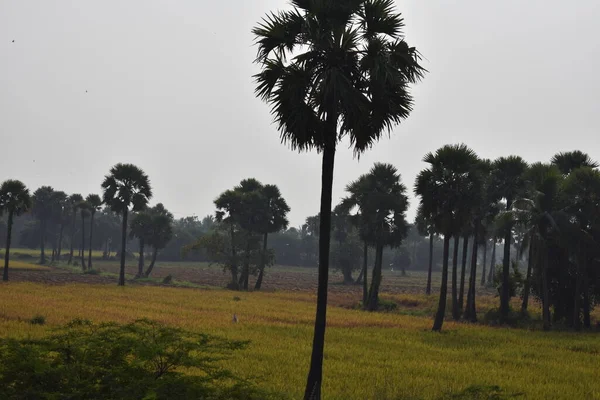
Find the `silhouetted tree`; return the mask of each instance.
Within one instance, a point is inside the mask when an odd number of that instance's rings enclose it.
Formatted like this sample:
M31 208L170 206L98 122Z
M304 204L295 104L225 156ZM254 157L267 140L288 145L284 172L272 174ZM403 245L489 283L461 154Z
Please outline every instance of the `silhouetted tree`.
M112 167L109 174L105 178L102 184L103 192L103 202L109 206L112 211L122 215L122 221L121 254L119 279L118 286L125 286L125 259L127 236L127 226L128 213L131 206L133 212L143 210L152 196L152 191L148 176L139 168L132 164L123 164L119 163Z
M102 200L99 195L91 194L86 197L86 202L89 206L88 210L90 214L90 225L89 244L88 267L91 271L92 267L92 259L93 237L94 221L96 212L100 210L102 205Z
M10 253L12 233L13 221L15 216L19 216L28 211L32 205L32 200L29 191L21 181L15 180L5 180L0 187L0 216L5 212L8 213L5 255L3 275L3 281L9 281L8 273Z
M69 255L68 264L71 264L73 260L75 239L75 227L77 215L78 205L83 201L83 197L79 194L73 194L68 197L67 206L68 214L70 214L71 223L70 236L70 251Z
M155 265L158 252L165 247L172 238L173 234L173 214L166 210L162 203L158 203L157 205L151 208L148 212L151 217L149 234L147 242L153 249L151 261L145 273L145 277L149 277Z
M54 202L54 189L49 186L42 186L33 193L33 204L32 211L34 215L38 220L40 224L40 264L46 264L45 245L47 230L47 224L52 217L55 209Z

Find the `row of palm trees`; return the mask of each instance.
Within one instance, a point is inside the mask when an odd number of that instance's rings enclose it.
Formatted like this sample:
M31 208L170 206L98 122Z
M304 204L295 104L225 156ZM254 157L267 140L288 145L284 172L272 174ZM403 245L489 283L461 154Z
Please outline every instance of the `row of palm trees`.
M3 279L8 281L8 273L13 222L14 218L30 211L39 220L41 233L40 246L41 250L40 259L41 264L46 264L45 241L48 224L59 225L59 232L52 256L52 261L61 259L64 227L70 226L70 249L68 263L74 262L74 234L78 214L81 220L82 243L81 248L81 265L84 270L92 268L92 244L94 216L103 204L112 211L122 216L122 235L120 259L119 285L125 285L125 263L128 221L128 216L131 211L140 213L146 211L148 202L152 196L152 192L148 176L139 168L132 164L116 164L102 182L103 197L93 194L88 195L85 199L79 194L68 195L61 191L55 191L52 187L46 186L40 187L31 195L30 190L19 180L6 180L0 187L0 213L7 213L7 233ZM152 223L144 225L141 221L147 214L136 215L133 221L132 235L139 238L143 248L144 240L154 248L151 266L145 275L150 273L156 259L156 254L159 249L164 247L171 238L173 216L160 204L147 211ZM89 248L87 266L85 259L85 227L87 218L90 218ZM143 269L143 251L140 251L140 265Z
M553 157L550 163L536 163L529 165L519 156L501 157L494 161L481 159L465 144L445 146L423 157L429 167L420 172L415 182L415 193L420 198L418 218L431 235L438 234L444 237L442 269L442 282L438 307L433 327L437 331L441 330L445 316L448 279L450 241L454 238L454 253L452 269L451 297L453 318L460 319L465 267L463 263L461 285L457 281L458 242L463 237L465 254L469 237L473 240L470 273L464 319L476 321L475 293L478 250L481 245L485 248L490 237L494 244L502 238L504 250L500 289L500 317L505 322L509 320L511 291L511 248L515 243L518 250L517 260L526 250L528 263L521 311L527 311L530 291L542 300L544 329L551 329L550 308L554 308L555 320L565 319L568 325L579 328L583 319L585 326L590 327L590 311L594 297L599 294L597 257L600 240L600 172L596 169L598 165L585 153L578 151L560 153Z

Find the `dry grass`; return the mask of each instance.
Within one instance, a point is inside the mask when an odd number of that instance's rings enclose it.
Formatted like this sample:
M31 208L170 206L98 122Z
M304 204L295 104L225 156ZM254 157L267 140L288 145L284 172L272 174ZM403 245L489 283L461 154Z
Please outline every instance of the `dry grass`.
M324 391L326 399L374 399L437 398L443 393L460 391L472 385L497 385L509 392L524 392L527 399L600 399L600 382L598 378L598 357L600 346L597 334L551 333L479 326L448 322L442 335L430 332L431 318L398 314L370 313L333 306L328 309L328 326L324 367ZM227 366L239 375L255 378L261 386L286 394L291 398L301 398L309 361L316 296L306 292L238 293L222 290L200 290L157 287L119 287L111 285L79 285L50 286L30 283L9 283L0 285L0 337L37 337L45 334L52 327L78 317L101 321L128 321L145 317L188 329L222 335L229 338L253 341L248 350L227 361ZM398 295L405 306L434 301L419 295ZM46 317L46 326L31 325L26 321L36 314ZM239 316L239 323L235 324L230 321L234 312Z

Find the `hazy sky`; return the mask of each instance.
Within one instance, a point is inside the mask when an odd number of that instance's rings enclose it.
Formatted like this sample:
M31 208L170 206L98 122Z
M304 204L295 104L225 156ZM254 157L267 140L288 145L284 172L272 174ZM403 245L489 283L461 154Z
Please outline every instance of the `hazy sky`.
M44 184L71 193L99 193L102 178L117 161L135 163L149 173L155 193L153 203L162 202L178 217L214 213L213 198L245 177L256 177L264 183L276 183L291 206L291 225L299 225L307 215L318 213L320 190L320 157L316 154L298 154L281 144L267 106L254 97L252 75L257 72L251 28L269 11L288 6L285 0L244 0L222 1L194 0L95 0L0 0L0 180L15 178L23 180L32 190ZM517 152L529 161L547 160L558 151L581 149L600 160L600 2L596 0L557 1L553 0L413 0L396 2L406 21L406 40L424 53L424 65L430 72L422 83L414 88L415 109L410 118L358 161L344 143L337 153L333 202L342 197L346 183L367 171L377 161L394 163L411 191L424 154L448 143L464 142L488 159ZM414 216L414 200L409 217Z

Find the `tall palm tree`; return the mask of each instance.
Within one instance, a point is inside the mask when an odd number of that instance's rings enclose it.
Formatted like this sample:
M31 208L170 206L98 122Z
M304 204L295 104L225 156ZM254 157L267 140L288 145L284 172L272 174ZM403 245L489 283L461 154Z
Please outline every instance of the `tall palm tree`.
M84 200L78 204L78 208L80 213L81 221L81 264L83 271L87 270L85 260L85 220L90 214L90 206L88 202Z
M34 216L40 221L40 264L46 264L45 245L47 230L48 221L52 218L55 208L54 203L54 189L49 186L42 186L33 193L33 205L32 209Z
M91 194L86 197L86 202L89 206L90 218L90 229L89 242L88 267L91 271L92 267L92 251L94 220L96 212L100 210L102 205L102 200L100 196L95 194Z
M257 38L258 46L257 61L263 70L256 76L258 96L270 104L283 140L299 151L316 149L322 153L322 188L320 213L321 217L319 245L319 278L313 347L305 395L306 399L321 398L322 366L325 334L331 222L333 174L336 145L341 138L348 135L356 154L360 154L372 146L391 127L409 116L412 108L412 98L409 92L409 85L420 80L425 70L418 64L418 52L403 40L403 19L396 13L393 0L342 1L336 0L309 1L303 0L292 0L292 10L269 14L253 31Z
M109 206L112 211L122 215L122 226L120 270L118 286L125 286L125 258L126 250L128 213L130 208L134 211L139 211L144 209L152 195L152 191L149 179L143 170L132 164L125 164L119 163L112 167L109 174L105 178L102 184L103 192L103 203Z
M495 196L499 199L505 199L506 203L506 211L510 211L514 201L523 191L525 187L525 181L523 176L528 166L526 162L519 156L510 156L508 157L501 157L496 160L493 165L492 180L492 187L495 192ZM512 239L512 225L509 220L504 231L504 252L500 311L501 317L504 321L508 318L509 310L510 290L509 286L510 274L510 251Z
M287 218L290 208L276 185L268 184L263 186L262 191L263 201L262 216L258 231L263 234L262 264L260 268L258 277L255 286L254 290L260 290L263 279L267 258L267 246L268 234L278 232L287 228L289 223Z
M0 187L0 215L4 212L8 212L5 258L4 262L3 281L8 281L9 256L10 252L13 221L14 216L19 216L29 210L32 205L32 200L29 191L21 181L15 180L5 180Z
M379 302L379 291L382 275L383 251L385 247L398 247L407 236L408 224L405 217L405 213L408 206L408 199L405 193L406 189L400 180L400 176L396 168L389 164L376 163L366 176L358 178L359 185L364 185L356 197L351 195L349 199L356 198L355 206L362 205L361 214L361 225L364 229L363 236L369 244L375 247L375 262L366 305L366 309L372 311L377 310ZM349 184L351 189L354 184Z
M420 197L420 204L425 215L431 215L436 231L444 236L444 244L442 270L442 278L438 308L433 327L433 331L440 331L444 321L446 305L450 239L460 233L463 222L463 207L472 200L467 197L471 194L468 189L474 180L474 175L477 174L478 156L464 144L443 146L434 153L428 153L423 160L430 166L418 174L415 185L415 194Z
M71 220L70 239L70 251L69 255L68 264L71 264L73 260L75 239L75 228L77 213L78 205L85 199L79 194L73 194L69 196L67 204L68 212L70 215Z

